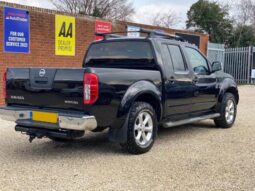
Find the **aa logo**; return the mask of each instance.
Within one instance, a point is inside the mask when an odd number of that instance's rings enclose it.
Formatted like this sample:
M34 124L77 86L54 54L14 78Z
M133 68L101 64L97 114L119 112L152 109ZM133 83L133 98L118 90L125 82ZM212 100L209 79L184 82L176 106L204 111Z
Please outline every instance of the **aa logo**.
M61 37L68 37L72 38L73 36L73 23L70 23L67 29L66 25L66 21L65 23L64 21L62 25L58 36Z
M76 42L75 35L76 37L75 30L75 18L73 17L66 16L56 15L56 21L55 19L56 24L55 35L56 42L55 43L55 51L56 55L74 56L75 54L75 40Z

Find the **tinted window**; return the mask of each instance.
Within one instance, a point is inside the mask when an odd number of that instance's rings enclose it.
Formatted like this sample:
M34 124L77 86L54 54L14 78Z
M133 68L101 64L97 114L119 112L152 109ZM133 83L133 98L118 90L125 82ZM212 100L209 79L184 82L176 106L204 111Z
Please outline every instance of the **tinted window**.
M115 67L144 67L148 66L153 65L154 61L153 53L150 45L149 42L127 41L123 41L119 42L107 42L95 44L92 45L89 50L85 61L85 65L88 66L94 66Z
M167 45L166 44L162 44L162 49L163 53L162 51L164 58L164 62L166 66L168 71L172 71L173 70L173 66L172 59L170 55L170 53Z
M194 71L196 74L200 74L205 75L209 73L209 69L208 67L207 60L202 56L200 52L195 49L186 47L186 51L190 62L192 66Z
M175 45L168 45L168 46L170 53L173 65L174 71L178 72L179 71L186 71L186 70L182 54L179 46Z

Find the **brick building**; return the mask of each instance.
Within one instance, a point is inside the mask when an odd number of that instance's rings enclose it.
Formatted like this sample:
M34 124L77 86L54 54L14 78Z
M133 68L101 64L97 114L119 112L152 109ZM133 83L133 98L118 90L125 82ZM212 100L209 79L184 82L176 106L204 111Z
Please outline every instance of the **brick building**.
M0 50L0 76L2 76L7 67L81 67L84 54L88 46L95 38L94 34L95 32L95 21L100 19L87 16L77 16L75 21L76 23L76 47L75 56L55 56L55 15L70 15L65 13L56 11L38 8L3 2L0 2ZM4 7L13 7L28 10L30 15L30 52L26 54L24 53L10 53L4 52L3 44L4 40L4 17L3 13ZM206 53L209 36L208 35L184 30L178 30L162 28L134 23L118 22L112 22L112 31L125 31L127 26L128 25L137 26L149 29L159 29L171 33L185 34L199 37L199 45L202 52ZM3 104L2 87L2 81L0 84L0 104Z

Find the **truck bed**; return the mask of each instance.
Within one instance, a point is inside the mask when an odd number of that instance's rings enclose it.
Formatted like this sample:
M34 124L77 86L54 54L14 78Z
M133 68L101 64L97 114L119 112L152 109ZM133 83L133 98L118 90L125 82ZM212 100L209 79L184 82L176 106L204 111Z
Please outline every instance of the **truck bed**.
M61 69L53 68L9 68L7 71L6 102L8 106L48 110L53 110L65 112L76 112L96 116L99 124L99 126L106 126L112 124L117 114L120 103L128 88L135 82L142 80L149 81L159 86L161 85L161 75L159 71L153 70L118 69L114 68L65 68ZM83 100L84 94L83 82L85 73L95 73L99 79L99 95L96 103L89 105L84 104ZM45 72L44 76L42 78L42 72Z

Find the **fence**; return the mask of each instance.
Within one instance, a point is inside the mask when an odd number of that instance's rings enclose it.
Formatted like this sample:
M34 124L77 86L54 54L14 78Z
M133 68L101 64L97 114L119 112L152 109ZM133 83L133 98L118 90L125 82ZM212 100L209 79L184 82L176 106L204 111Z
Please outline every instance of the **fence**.
M253 75L251 79L251 84L255 84L255 47L253 47L252 50L252 57L251 61L252 65L251 63L251 68L253 72Z
M224 65L225 53L225 45L223 44L209 43L208 45L208 49L207 54L208 58L211 62L215 61L219 61L223 63Z
M254 61L255 61L254 57L255 52L255 48L251 47L246 47L242 48L233 48L225 49L224 69L225 72L230 74L233 75L236 80L239 84L250 84L255 83L255 82L252 78L252 69L255 69L255 65Z
M223 44L208 43L208 58L211 62L215 61L219 61L223 63L223 67L225 72L231 74L236 80L239 84L255 84L255 78L252 78L252 70L255 70L255 47L230 48L226 49L225 49Z

